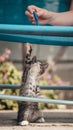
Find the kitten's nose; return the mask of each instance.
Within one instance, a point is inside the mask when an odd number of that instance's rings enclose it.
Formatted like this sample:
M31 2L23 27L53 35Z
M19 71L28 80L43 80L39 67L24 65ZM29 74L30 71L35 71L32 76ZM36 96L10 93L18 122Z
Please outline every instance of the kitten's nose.
M39 64L37 63L34 64L36 65L34 66L39 67Z
M40 68L40 67L38 63L35 63L35 68L36 66L39 70Z

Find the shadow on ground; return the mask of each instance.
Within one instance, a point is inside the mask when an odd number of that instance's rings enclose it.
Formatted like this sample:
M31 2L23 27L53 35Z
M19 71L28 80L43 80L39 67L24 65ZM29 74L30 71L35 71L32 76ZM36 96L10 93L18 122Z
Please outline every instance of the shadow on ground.
M68 123L73 124L73 110L50 110L42 112L44 113L45 120L46 122L42 125L44 125L47 124L45 125L56 123L54 124L59 123L60 124L65 123L65 125L66 125L70 124ZM17 124L16 120L17 118L17 112L11 111L0 111L0 126L16 126Z

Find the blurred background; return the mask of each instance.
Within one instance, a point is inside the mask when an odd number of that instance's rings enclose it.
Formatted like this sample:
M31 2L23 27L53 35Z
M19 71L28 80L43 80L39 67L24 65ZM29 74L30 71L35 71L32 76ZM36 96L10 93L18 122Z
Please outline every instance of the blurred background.
M51 66L51 72L48 72L46 76L40 79L39 85L56 85L61 86L61 85L65 86L69 85L73 85L73 48L71 47L50 46L44 45L37 45L36 40L35 42L36 44L34 45L33 46L33 55L35 55L39 58L38 59L44 60L48 59L50 61L52 60L53 63L55 63L55 65ZM28 20L24 13L28 5L29 5L33 4L43 8L45 8L51 11L59 12L63 12L69 10L70 4L70 0L41 0L37 1L33 0L3 0L1 1L0 2L0 23L3 24L18 24L22 25L31 24ZM23 70L22 71L23 65L23 60L24 54L23 45L18 43L6 42L0 41L0 84L8 84L6 83L13 84L20 84ZM72 91L64 90L65 91L51 90L48 91L44 90L46 91L41 91L41 95L42 94L47 97L53 99L68 99L73 100L73 93ZM10 109L14 110L18 108L17 103L18 102L5 100L0 100L0 109L6 109L6 110ZM59 105L49 104L39 104L40 108L43 109L53 109L57 108L58 109L62 109L73 108L72 106ZM7 89L0 89L0 93L3 94L17 95L19 94L19 90L11 89L13 90Z

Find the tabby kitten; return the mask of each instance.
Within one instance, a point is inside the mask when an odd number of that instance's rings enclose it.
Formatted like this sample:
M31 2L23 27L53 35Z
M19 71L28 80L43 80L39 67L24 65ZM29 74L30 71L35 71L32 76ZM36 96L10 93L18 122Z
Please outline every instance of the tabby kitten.
M47 62L43 63L45 62L40 62L40 61L36 59L36 57L31 58L31 54L32 50L31 45L29 45L27 51L25 61L25 69L23 75L22 81L22 85L20 91L20 95L23 96L34 97L38 97L38 96L40 92L39 86L38 85L39 77L45 72L48 67L48 63ZM19 107L18 114L18 119L17 121L19 125L28 125L30 121L31 122L44 122L44 119L42 113L39 109L38 107L38 103L32 102L24 102L26 101L22 102L22 101L18 103Z

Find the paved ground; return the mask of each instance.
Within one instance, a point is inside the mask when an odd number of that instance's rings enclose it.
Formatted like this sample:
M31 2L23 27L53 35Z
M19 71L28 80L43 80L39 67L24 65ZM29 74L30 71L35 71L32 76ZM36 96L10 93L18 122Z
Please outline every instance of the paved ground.
M43 129L48 130L73 130L73 110L50 110L42 112L44 113L44 115L46 122L42 124L31 124L28 126L23 126L21 127L22 126L17 126L16 124L17 112L11 111L0 111L0 130L45 130Z

